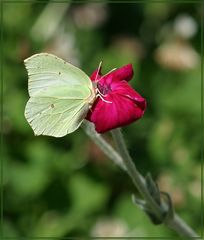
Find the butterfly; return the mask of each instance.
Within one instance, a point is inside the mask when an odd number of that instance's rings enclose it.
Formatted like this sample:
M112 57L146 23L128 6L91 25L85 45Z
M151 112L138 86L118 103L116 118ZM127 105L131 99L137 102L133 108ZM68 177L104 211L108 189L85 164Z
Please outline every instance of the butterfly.
M41 54L36 54L24 60L25 66L28 73L28 91L30 97L25 108L25 117L33 130L35 135L44 135L58 137L62 137L76 130L81 124L96 99L97 95L95 88L90 79L83 71L69 63L68 63L54 55L46 53L39 53Z

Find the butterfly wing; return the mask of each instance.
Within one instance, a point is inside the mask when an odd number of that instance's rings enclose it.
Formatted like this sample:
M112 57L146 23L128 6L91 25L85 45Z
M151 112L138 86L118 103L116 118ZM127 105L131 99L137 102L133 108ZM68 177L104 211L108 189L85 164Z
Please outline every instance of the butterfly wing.
M25 65L28 72L29 79L28 82L28 86L30 98L25 109L25 116L34 131L35 135L46 135L50 136L61 137L76 130L78 128L88 112L90 100L95 97L95 95L92 84L88 76L84 72L70 64L65 62L61 59L53 55L44 53L42 54L37 54L25 60Z
M41 98L31 97L28 102L25 109L25 115L35 134L36 135L44 135L57 137L61 137L66 135L74 131L79 127L86 115L89 109L89 105L82 100L64 99L58 99L50 97L43 97Z
M52 90L56 87L69 87L70 91L66 96L70 94L74 97L78 97L78 91L82 92L88 95L91 88L93 88L91 82L89 78L83 71L78 68L51 54L43 53L39 53L41 54L36 54L28 58L24 61L26 68L28 72L28 88L30 96L44 96L44 91L47 90L52 89Z

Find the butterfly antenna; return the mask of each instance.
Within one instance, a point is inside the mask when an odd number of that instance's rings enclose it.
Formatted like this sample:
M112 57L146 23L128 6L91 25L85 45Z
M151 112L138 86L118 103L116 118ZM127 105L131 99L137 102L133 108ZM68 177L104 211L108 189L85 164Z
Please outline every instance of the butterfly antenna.
M103 77L109 74L117 69L118 68L114 68L111 70L100 78L99 80L98 78L98 81Z
M95 78L95 82L97 80L98 76L102 63L102 61L100 61L97 71L96 77Z

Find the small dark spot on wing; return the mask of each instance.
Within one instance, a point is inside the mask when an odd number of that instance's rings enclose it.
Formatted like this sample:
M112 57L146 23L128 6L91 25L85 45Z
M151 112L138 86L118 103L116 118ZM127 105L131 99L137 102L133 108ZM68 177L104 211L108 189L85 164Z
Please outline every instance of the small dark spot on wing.
M60 75L61 73L62 72L57 73Z
M54 104L51 104L51 108L54 108Z

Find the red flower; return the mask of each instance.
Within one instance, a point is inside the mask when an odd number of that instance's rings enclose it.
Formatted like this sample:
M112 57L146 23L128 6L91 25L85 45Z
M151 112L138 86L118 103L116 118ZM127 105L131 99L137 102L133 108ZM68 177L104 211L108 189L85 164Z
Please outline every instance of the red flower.
M87 119L95 124L95 128L98 133L103 133L109 130L127 125L140 118L143 116L146 106L146 102L144 98L131 87L127 82L132 78L133 74L132 64L128 64L105 75L101 77L101 67L93 72L90 78L96 85L98 96L95 102L87 115Z

